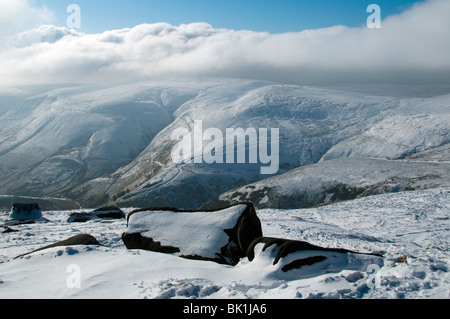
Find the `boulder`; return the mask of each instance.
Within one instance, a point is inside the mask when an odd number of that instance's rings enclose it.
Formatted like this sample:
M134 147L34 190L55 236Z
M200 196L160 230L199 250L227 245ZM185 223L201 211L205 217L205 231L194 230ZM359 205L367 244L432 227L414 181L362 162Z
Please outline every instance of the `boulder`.
M15 257L14 259L28 255L35 252L51 248L62 246L67 246L88 245L101 245L97 240L96 238L90 235L86 234L79 234L62 241L46 246L37 249L28 253L23 254Z
M126 231L122 234L122 240L128 249L140 249L172 254L187 258L213 261L224 264L236 265L240 259L246 256L248 248L254 239L262 236L261 224L252 203L240 203L218 210L201 211L197 210L181 210L173 208L147 208L133 211L128 215Z
M10 213L9 218L4 225L8 226L12 226L22 224L30 224L38 222L47 222L48 220L43 217L41 209L38 203L14 203Z
M75 212L70 214L68 220L67 218L67 222L72 223L77 223L86 222L96 217L91 214L92 213L82 212Z
M39 219L43 217L41 209L38 203L31 203L27 204L19 203L14 203L9 216L9 219L20 219L18 218L27 219Z
M107 206L96 209L92 212L96 217L100 218L119 219L124 219L126 216L124 212L118 207L114 206Z
M76 222L85 222L94 219L124 219L126 216L124 212L119 208L115 206L106 206L97 209L91 212L77 212L70 214L70 215L67 221L71 223Z
M258 262L267 265L262 267L271 272L273 276L284 278L290 277L301 278L306 278L330 272L339 272L343 270L355 270L366 271L367 267L374 264L381 267L383 264L383 259L381 255L372 253L364 253L338 248L326 248L313 245L307 242L301 241L267 237L262 237L254 240L248 248L247 257L250 262Z
M10 227L2 225L0 225L0 228L4 229L2 233L6 233L17 232L18 230L10 228Z

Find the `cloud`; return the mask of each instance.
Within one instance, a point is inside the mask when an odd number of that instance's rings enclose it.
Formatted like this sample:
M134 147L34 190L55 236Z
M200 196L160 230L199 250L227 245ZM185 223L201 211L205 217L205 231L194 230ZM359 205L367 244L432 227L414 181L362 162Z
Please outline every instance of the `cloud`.
M33 5L30 0L0 0L0 38L9 35L32 28L37 27L43 24L48 24L54 22L55 18L53 13L45 7L41 8L38 8Z
M74 82L117 82L164 78L205 76L214 77L237 77L307 84L328 84L348 82L394 81L402 83L417 82L450 81L450 2L446 0L431 0L415 5L412 9L384 20L381 29L351 28L342 26L291 33L277 34L238 30L216 29L205 23L197 23L175 26L164 23L144 24L131 28L109 31L99 34L85 34L64 28L44 26L8 37L0 49L0 84L20 84Z

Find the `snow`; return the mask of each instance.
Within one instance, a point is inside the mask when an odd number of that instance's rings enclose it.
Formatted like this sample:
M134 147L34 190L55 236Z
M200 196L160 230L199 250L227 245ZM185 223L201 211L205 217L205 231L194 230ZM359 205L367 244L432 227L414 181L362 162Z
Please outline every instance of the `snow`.
M154 210L134 213L129 217L128 221L127 234L141 233L141 235L148 238L152 238L166 246L178 247L181 251L181 255L190 256L198 255L204 257L215 258L219 248L227 245L229 237L223 230L227 229L231 229L236 225L239 218L247 206L245 205L238 205L225 209L209 213L201 212L175 212Z
M397 160L395 161L371 158L359 158L351 157L322 161L316 164L302 166L281 175L272 177L223 193L217 198L204 205L204 208L211 208L235 201L251 201L257 208L305 208L337 201L390 192L396 192L404 190L423 189L442 187L450 187L450 173L448 161L436 162L429 162L426 157L423 161Z
M126 219L105 222L94 220L79 224L67 223L67 218L72 211L44 211L43 215L50 222L15 226L18 232L0 234L0 298L96 298L100 299L147 298L275 299L314 298L450 298L450 261L449 257L450 219L450 188L433 189L377 195L315 208L286 210L274 209L257 210L257 214L261 220L264 236L300 240L323 247L342 248L354 251L380 253L384 256L382 265L377 268L372 264L362 263L364 259L357 259L351 268L345 260L333 260L334 271L323 273L320 267L311 267L308 271L287 273L280 271L281 264L274 265L270 250L263 254L257 254L252 263L245 257L234 267L207 261L191 260L172 255L140 250L127 250L120 237L126 228ZM14 257L81 233L92 234L104 246L86 246L56 247L14 259ZM74 264L80 271L80 288L71 286ZM8 217L6 211L0 218L2 224ZM188 239L195 237L196 233L190 233ZM206 231L199 225L199 233ZM261 246L257 244L256 251L260 252ZM135 208L123 209L128 213Z
M267 177L259 174L261 164L234 164L231 168L225 164L200 165L196 164L173 165L169 162L171 146L170 135L176 127L192 129L195 120L202 120L204 129L213 127L225 132L227 128L280 128L280 175L296 168L331 159L374 157L385 159L401 159L417 153L432 150L448 143L448 103L450 95L422 98L376 96L291 85L279 85L271 83L230 81L227 85L218 86L204 90L194 99L188 101L174 113L175 120L158 134L149 146L130 164L116 171L118 177L110 190L130 187L130 191L117 201L122 205L137 203L142 206L151 201L153 205L166 205L190 209L197 207L227 191L253 183ZM149 169L148 161L157 161L162 164L157 170Z
M49 87L0 88L0 203L4 211L0 215L0 298L256 298L450 298L449 234L450 230L449 109L450 95L445 87L416 89L407 86L397 92L395 87L350 88L345 91L238 79L188 79L108 85ZM262 252L262 245L255 246L255 259L244 258L235 266L182 258L178 256L142 250L127 250L121 238L125 231L139 231L135 223L128 228L126 219L111 220L93 219L83 223L69 223L67 217L83 208L115 203L127 214L137 208L152 206L170 206L182 209L194 209L216 198L229 205L233 201L249 201L254 203L262 223L264 236L306 241L314 245L384 255L382 261L371 255L329 255L326 261L285 272L282 268L295 258L315 257L310 251L297 252L273 265L275 245ZM261 164L176 164L171 161L172 142L171 135L176 128L192 129L196 121L202 121L204 129L216 128L225 133L227 128L280 128L280 174L267 179L259 173ZM226 242L226 236L211 237L215 228L228 228L236 211L225 210L192 224L185 215L172 215L169 228L161 219L137 220L141 226L162 238L177 238L173 245L187 250L201 249L208 253L209 245ZM10 206L19 200L40 202L43 216L33 224L8 223ZM91 234L103 245L58 247L38 251L18 258L14 258L78 234Z
M406 115L389 117L372 126L368 131L337 144L330 149L321 159L328 159L348 157L360 157L364 156L368 157L389 158L395 159L402 158L408 155L443 145L448 142L448 137L450 133L448 123L450 123L450 114L441 114L437 115L420 115L410 116Z
M229 165L225 164L203 165L194 164L174 165L171 159L171 152L175 143L170 137L176 128L192 129L196 121L202 121L204 129L217 128L224 134L227 128L280 129L280 175L301 166L314 164L322 160L375 156L385 159L398 159L409 158L421 152L431 152L448 144L449 94L405 96L398 94L380 96L373 94L240 79L198 79L139 82L113 85L10 88L0 89L0 172L2 176L0 194L18 194L26 196L68 198L85 206L100 206L112 200L123 206L171 206L187 209L194 209L225 192L268 177L260 173L261 163Z

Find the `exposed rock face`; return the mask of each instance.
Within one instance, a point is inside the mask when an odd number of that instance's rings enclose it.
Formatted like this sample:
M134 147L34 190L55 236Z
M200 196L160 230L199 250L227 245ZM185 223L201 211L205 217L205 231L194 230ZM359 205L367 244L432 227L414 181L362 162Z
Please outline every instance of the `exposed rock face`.
M11 208L11 213L9 217L11 219L16 219L20 218L27 219L38 219L43 217L41 209L38 203L22 204L24 203L14 203L12 209Z
M84 212L78 213L80 212L73 213L68 217L68 222L85 222L94 219L124 219L126 216L124 212L119 208L115 206L105 206L88 213Z
M83 212L74 212L73 214L72 212L67 220L67 222L72 223L79 223L86 222L90 220L94 217L91 213Z
M22 224L32 224L38 222L47 222L48 220L43 217L41 209L38 203L16 203L13 204L9 218L4 225L7 226L12 226Z
M149 208L133 211L128 216L126 232L122 236L123 241L128 249L141 249L173 254L188 258L213 261L226 264L234 265L238 263L240 259L246 256L247 250L254 239L262 236L261 223L251 203L240 203L223 209L210 211L182 210L171 208Z

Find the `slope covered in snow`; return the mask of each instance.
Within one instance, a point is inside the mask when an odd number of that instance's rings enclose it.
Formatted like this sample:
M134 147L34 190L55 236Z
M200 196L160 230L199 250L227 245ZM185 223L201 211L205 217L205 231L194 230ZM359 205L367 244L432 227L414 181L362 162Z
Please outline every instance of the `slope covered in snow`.
M186 100L195 95L196 89L188 84L180 88L174 86L166 87L153 83L138 83L114 87L89 86L57 88L40 88L40 93L36 93L37 88L31 88L32 96L25 87L22 94L17 93L23 100L16 96L14 101L0 117L2 124L0 131L0 172L2 176L0 193L42 196L60 196L79 184L100 176L107 175L136 158L159 131L173 120L172 111L178 107Z
M225 192L270 177L261 173L262 163L240 164L173 163L171 154L177 142L170 138L176 129L184 128L192 132L197 121L201 121L204 129L213 128L225 134L227 128L279 129L279 174L324 160L355 157L376 157L388 159L413 159L418 154L432 153L445 162L447 157L442 153L449 141L448 127L450 95L425 97L383 96L247 80L229 79L159 81L107 86L71 86L60 88L39 88L3 89L0 98L2 105L0 116L0 173L2 177L0 194L42 197L66 197L85 206L97 206L113 201L123 206L171 206L188 209L196 208ZM432 166L428 166L429 175L438 176L441 172L431 173ZM247 161L249 148L247 143Z
M396 161L368 158L355 158L354 157L323 161L316 164L308 165L295 169L284 174L259 181L224 193L202 206L208 209L222 207L234 202L249 201L259 208L278 208L283 209L304 208L367 196L385 193L444 187L450 187L450 165L449 161L440 163L428 162Z
M392 125L385 130L392 130L393 136L376 155L389 158L400 158L448 143L448 130L445 122L448 118L448 96L430 99L418 98L411 99L371 96L303 87L251 82L234 81L204 91L195 98L186 103L174 113L176 119L158 134L144 151L132 162L108 177L98 178L75 189L72 196L77 198L84 194L94 200L105 194L122 205L159 205L193 209L224 192L268 177L260 173L261 164L174 164L170 159L170 153L175 145L170 136L176 128L184 127L192 131L196 120L202 120L204 129L212 127L224 132L229 128L280 128L279 174L304 165L312 164L331 156L334 146L356 138L392 119L404 122L404 128ZM419 116L432 119L421 124L421 131L410 130L411 121L416 123ZM406 126L407 130L404 134L412 136L408 145L404 143L403 130ZM372 150L380 147L371 142L366 146ZM348 156L349 152L345 152L333 157ZM367 156L368 151L360 156Z
M124 219L107 222L96 220L74 225L66 221L71 211L46 211L42 213L50 222L14 226L17 232L0 233L0 298L101 298L223 298L227 299L260 298L283 298L288 299L311 298L349 298L353 299L376 298L448 298L450 293L449 259L450 217L450 189L443 188L430 190L378 195L316 208L289 210L266 209L256 211L261 220L264 236L301 240L324 247L335 247L364 252L375 252L383 255L383 265L366 265L362 268L351 268L345 263L333 263L334 271L328 272L313 266L285 273L274 263L269 251L260 255L261 247L257 247L255 257L251 262L245 257L235 267L207 261L190 260L171 255L141 250L126 250L120 236L127 227ZM81 233L91 234L104 246L65 246L46 249L14 259L17 256ZM1 224L8 216L4 213L1 217Z

